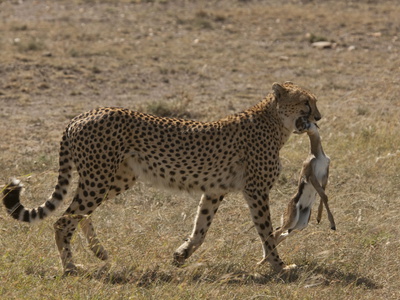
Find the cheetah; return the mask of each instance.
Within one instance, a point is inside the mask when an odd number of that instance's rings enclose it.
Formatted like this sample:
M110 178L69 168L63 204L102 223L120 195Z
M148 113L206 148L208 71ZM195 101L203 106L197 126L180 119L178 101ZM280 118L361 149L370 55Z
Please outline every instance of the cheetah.
M303 230L308 224L310 217L312 207L318 194L321 199L318 209L317 222L319 223L322 215L323 205L325 205L330 223L331 230L336 230L335 221L328 204L328 199L325 190L328 180L329 172L330 158L324 154L318 129L316 124L308 123L309 128L306 130L310 140L310 154L304 162L300 175L297 193L289 202L286 210L282 217L282 226L274 232L274 237L277 245L296 230Z
M279 175L281 168L279 152L292 132L303 133L309 123L316 123L322 117L316 105L316 96L289 81L282 84L274 83L271 92L259 103L244 111L213 122L203 122L155 116L121 108L98 108L75 117L65 129L60 144L58 181L50 198L37 208L27 210L20 202L21 182L14 180L3 189L3 201L8 213L15 219L29 223L41 220L53 213L66 197L71 180L73 165L77 170L79 179L73 200L65 212L54 224L56 245L59 251L64 274L77 274L71 251L71 238L79 224L88 242L90 248L99 259L107 260L108 254L97 237L90 215L104 202L129 189L138 180L149 181L164 187L185 191L202 193L191 235L173 254L173 263L180 267L203 242L220 204L228 192L241 191L248 205L254 223L262 243L263 257L278 273L287 267L277 253L269 209L269 192Z

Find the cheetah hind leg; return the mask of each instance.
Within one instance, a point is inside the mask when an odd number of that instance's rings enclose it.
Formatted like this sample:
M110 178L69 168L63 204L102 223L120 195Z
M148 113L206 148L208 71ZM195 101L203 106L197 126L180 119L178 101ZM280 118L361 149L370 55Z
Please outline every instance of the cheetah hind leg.
M79 221L84 217L80 215L64 215L54 223L55 235L56 244L59 251L62 264L64 272L64 275L73 275L77 274L77 268L73 261L72 257L71 246L71 239L75 230L78 225Z
M54 224L55 232L55 237L57 246L60 253L62 264L64 271L64 275L76 275L78 272L78 268L73 262L70 242L73 234L79 224L81 228L89 243L89 247L95 254L99 258L105 261L108 257L107 251L104 248L100 243L94 230L91 220L89 216L81 215L64 215Z
M107 260L108 258L108 254L104 247L103 247L98 239L91 220L90 216L84 216L86 217L82 219L79 224L88 242L89 246L89 247L98 258L102 260Z
M116 173L114 183L109 189L102 201L112 199L133 186L136 181L136 177L132 170L128 164L125 160L119 167ZM101 244L96 233L90 216L85 216L80 222L80 226L87 240L89 247L96 256L100 259L104 261L108 259L108 253L105 248Z
M54 224L56 241L57 246L60 253L64 274L68 275L77 273L77 268L73 262L71 248L70 244L72 236L79 223L91 249L97 257L103 260L107 260L108 254L98 239L92 223L91 219L88 215L96 209L103 201L114 198L115 196L128 189L134 184L136 178L131 169L126 162L123 162L118 169L115 176L114 184L108 188L108 192L105 194L99 194L97 199L90 199L86 198L87 203L91 202L93 206L86 213L82 210L82 215L75 215L74 212L78 211L80 204L79 199L83 199L83 192L79 189L77 190L77 194L64 216L63 216Z

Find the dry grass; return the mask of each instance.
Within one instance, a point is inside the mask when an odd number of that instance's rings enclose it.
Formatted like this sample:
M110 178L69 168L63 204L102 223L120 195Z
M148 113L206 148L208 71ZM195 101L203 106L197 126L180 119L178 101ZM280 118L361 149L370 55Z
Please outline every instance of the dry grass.
M62 278L52 225L58 216L32 227L11 220L2 209L0 217L0 299L152 299L399 299L400 219L398 208L400 201L400 91L399 87L400 61L400 8L396 1L277 1L214 1L205 3L188 1L91 1L70 1L0 1L0 133L0 182L7 182L12 175L21 178L27 187L22 199L27 206L37 206L47 198L56 179L58 143L62 130L72 116L97 106L118 106L189 117L201 120L212 120L241 110L255 103L268 93L273 82L290 80L310 89L318 96L320 109L324 116L320 124L325 149L332 159L331 175L328 192L338 228L337 232L330 232L327 219L317 226L314 217L307 229L282 244L279 250L285 262L298 264L301 268L291 279L283 280L274 275L268 266L256 267L254 263L261 258L261 247L241 195L230 195L218 213L204 245L191 257L185 267L179 269L170 265L172 252L190 232L198 197L168 193L140 184L131 191L104 205L93 215L99 234L110 254L110 271L99 273L100 262L91 256L80 233L74 240L76 261L85 264L82 276ZM281 211L294 191L299 170L308 150L306 136L293 136L282 152L284 171L271 196L274 224L278 222ZM320 50L310 47L310 40L333 40L338 46L334 49Z

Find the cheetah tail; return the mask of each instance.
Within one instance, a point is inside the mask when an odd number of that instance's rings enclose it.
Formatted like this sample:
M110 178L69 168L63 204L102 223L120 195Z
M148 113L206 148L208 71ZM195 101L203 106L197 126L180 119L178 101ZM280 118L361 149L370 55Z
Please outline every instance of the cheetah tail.
M72 172L72 164L69 150L67 150L68 144L64 135L61 145L60 158L60 165L58 182L50 198L37 208L27 209L20 203L20 194L23 186L19 180L13 179L3 190L3 203L7 210L8 214L12 216L13 218L24 222L31 223L42 220L56 210L66 196Z

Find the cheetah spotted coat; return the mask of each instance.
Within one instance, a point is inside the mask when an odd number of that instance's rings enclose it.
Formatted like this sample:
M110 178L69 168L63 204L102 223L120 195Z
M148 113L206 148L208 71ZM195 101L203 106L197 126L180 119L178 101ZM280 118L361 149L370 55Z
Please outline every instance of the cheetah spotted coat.
M262 243L263 261L269 261L278 272L285 267L277 252L272 233L272 227L269 208L269 192L280 173L279 151L293 131L303 132L309 122L316 122L321 118L313 94L291 83L278 84L274 83L273 92L255 106L241 113L208 123L178 119L164 118L120 108L100 108L79 115L70 122L63 134L60 145L58 181L50 198L37 208L27 210L20 202L21 183L14 181L3 190L3 202L9 214L16 219L29 223L43 219L52 213L66 197L71 180L73 166L77 169L79 176L78 186L68 209L54 225L56 233L56 241L65 273L72 273L76 270L71 251L71 238L79 223L93 252L101 259L106 260L109 256L97 237L90 216L103 201L110 199L131 187L136 180L150 181L160 186L187 191L198 191L202 194L191 236L174 252L174 264L181 265L201 245L221 202L226 194L233 191L242 191Z

